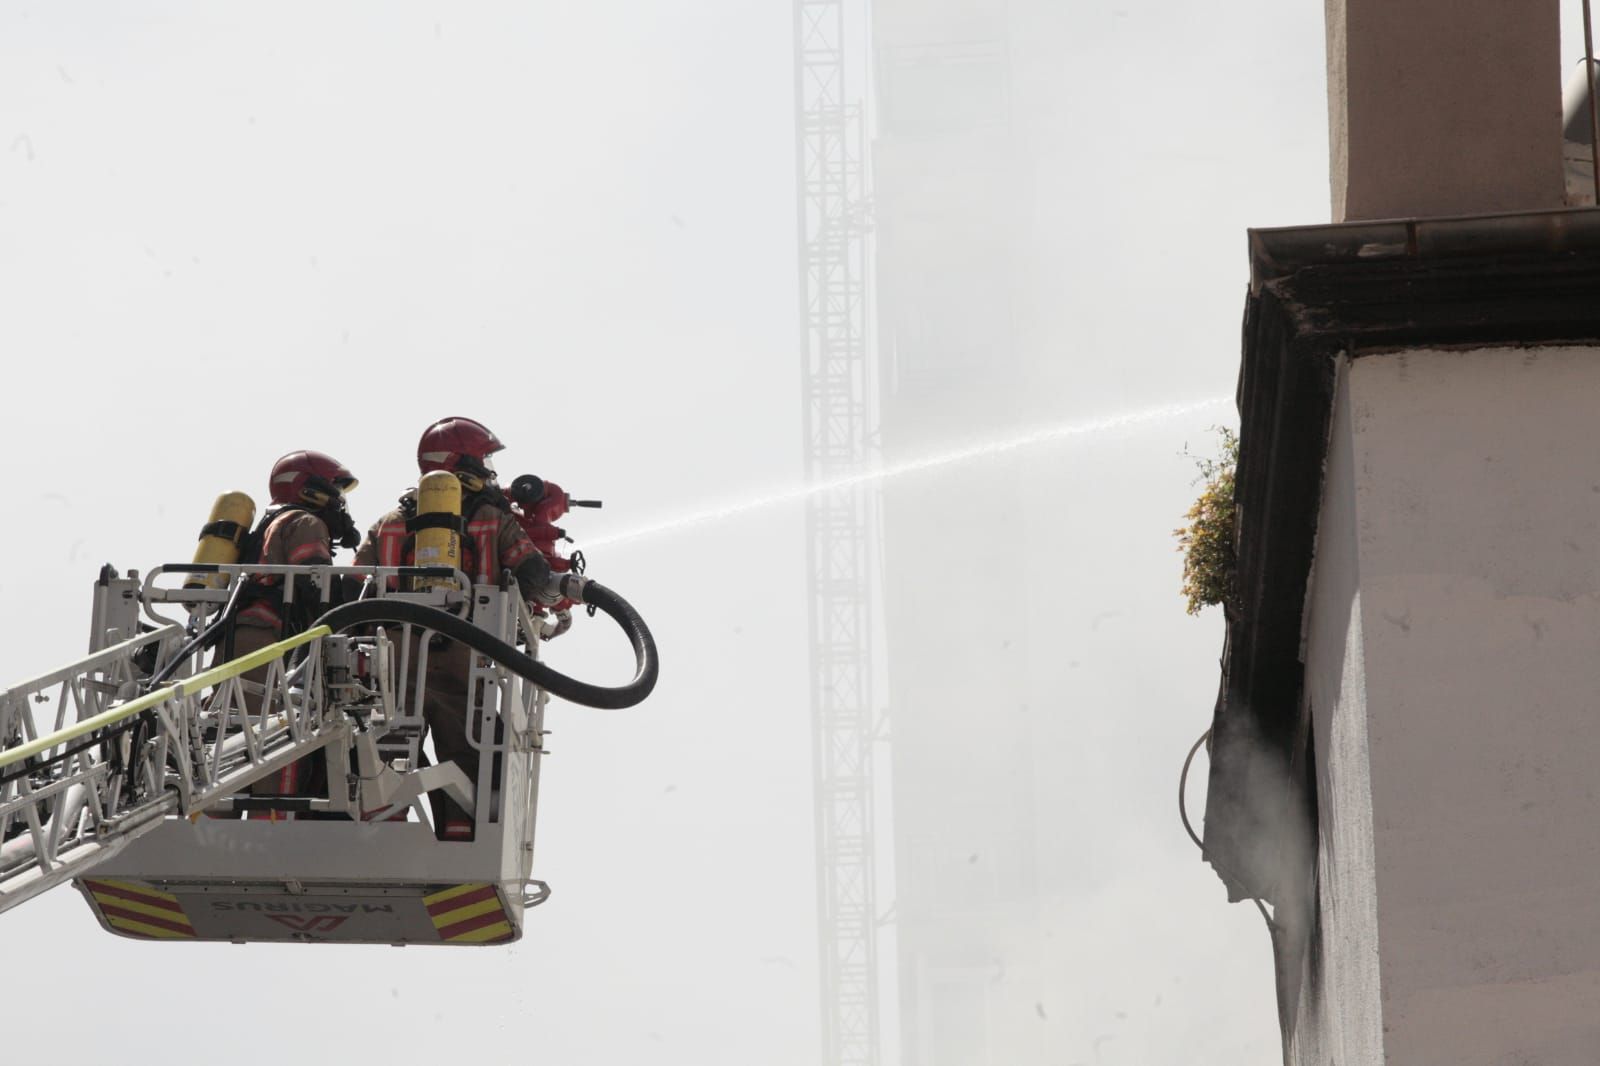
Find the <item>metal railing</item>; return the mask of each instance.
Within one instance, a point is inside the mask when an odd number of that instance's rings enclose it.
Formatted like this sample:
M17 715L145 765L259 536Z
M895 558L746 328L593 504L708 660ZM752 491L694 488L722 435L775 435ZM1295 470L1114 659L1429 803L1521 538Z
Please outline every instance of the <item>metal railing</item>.
M134 659L148 644L172 639L164 629L116 645L65 668L0 691L0 738L24 738L0 748L0 851L0 912L74 877L171 813L196 815L223 797L351 732L349 716L328 714L322 678L330 653L347 654L349 638L333 637L327 627L318 627L142 695L117 699L105 690L111 685L126 694L138 669ZM56 729L33 736L32 704L57 694ZM246 673L265 670L259 683L245 681ZM375 703L382 697L374 690L364 697Z
M209 667L207 630L231 595L229 586L252 575L277 574L285 600L292 604L297 580L309 579L328 607L337 582L349 574L363 579L363 596L391 596L456 613L506 643L521 641L536 658L542 624L531 616L516 589L474 585L462 572L449 568L371 567L211 566L171 565L121 578L107 568L97 585L92 645L117 640L73 664L0 691L0 912L86 872L171 816L233 813L265 806L330 813L356 820L427 818L426 793L447 790L482 827L504 818L520 845L522 882L530 885L539 759L543 749L545 693L485 656L472 655L465 690L468 741L481 754L475 775L447 763L424 767L419 750L424 732L431 632L422 624L375 625L349 636L320 626ZM250 785L323 748L327 750L329 787L325 796L244 796ZM497 795L489 780L514 755L525 760L516 795ZM457 587L418 592L389 591L417 577L449 578ZM226 578L214 587L164 588L162 578L191 579L197 572ZM165 620L156 609L164 603L183 606L187 622ZM136 636L140 613L164 624Z

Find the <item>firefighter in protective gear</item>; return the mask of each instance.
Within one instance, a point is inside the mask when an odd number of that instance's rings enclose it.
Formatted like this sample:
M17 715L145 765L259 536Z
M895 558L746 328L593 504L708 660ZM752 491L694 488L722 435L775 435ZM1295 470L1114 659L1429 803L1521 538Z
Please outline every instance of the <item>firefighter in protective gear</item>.
M250 535L242 562L300 566L331 565L336 547L354 548L359 538L345 503L345 494L357 487L356 479L344 465L325 453L303 449L281 457L273 466L269 481L272 504ZM235 621L230 658L245 655L302 630L322 608L320 590L307 578L296 578L291 604L285 604L284 585L278 574L251 577ZM304 790L312 768L309 760L300 760L252 787L253 794L294 795ZM252 812L252 816L277 821L294 817L285 811ZM244 674L244 679L261 683L268 671L265 666Z
M496 483L492 456L505 447L488 428L470 418L452 417L435 422L422 433L416 453L420 474L447 470L461 482L461 569L476 583L495 583L506 570L513 574L524 599L535 604L549 600L550 567L511 513L509 503ZM468 738L468 687L472 652L464 645L436 638L437 646L429 645L423 712L438 760L457 764L471 782L478 782L478 753ZM356 566L415 566L417 495L414 488L401 497L400 505L372 526L356 555ZM441 840L471 841L474 827L466 811L451 799L433 795L436 830Z
M572 539L555 523L569 512L570 497L558 484L531 474L524 474L514 480L507 494L511 498L513 514L550 567L553 574L570 573L573 568L573 559L562 555L557 546L559 541ZM546 606L555 620L553 627L541 636L543 640L552 640L568 631L572 624L571 609L575 604L567 598ZM583 501L583 505L588 506L598 501Z

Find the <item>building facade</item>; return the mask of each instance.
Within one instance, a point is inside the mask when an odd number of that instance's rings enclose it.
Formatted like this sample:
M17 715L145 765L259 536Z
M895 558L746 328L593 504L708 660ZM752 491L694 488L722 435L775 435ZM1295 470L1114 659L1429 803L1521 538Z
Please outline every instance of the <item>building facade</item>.
M1600 222L1591 210L1566 210L1555 2L1526 4L1514 29L1496 5L1334 0L1328 5L1334 224L1254 232L1239 393L1238 601L1230 612L1223 687L1214 721L1205 849L1233 897L1270 903L1285 1061L1303 1065L1591 1063L1600 1044L1600 871L1592 765L1600 753L1600 679L1590 649L1600 645L1600 501L1591 412L1600 390Z

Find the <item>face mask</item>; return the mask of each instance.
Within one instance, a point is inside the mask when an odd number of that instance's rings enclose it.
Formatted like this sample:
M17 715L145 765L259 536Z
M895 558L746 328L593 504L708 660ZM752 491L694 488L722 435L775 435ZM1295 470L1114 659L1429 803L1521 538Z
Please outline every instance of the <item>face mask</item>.
M353 519L348 510L343 497L339 496L324 510L323 516L329 527L331 538L338 547L353 549L359 546L361 538Z

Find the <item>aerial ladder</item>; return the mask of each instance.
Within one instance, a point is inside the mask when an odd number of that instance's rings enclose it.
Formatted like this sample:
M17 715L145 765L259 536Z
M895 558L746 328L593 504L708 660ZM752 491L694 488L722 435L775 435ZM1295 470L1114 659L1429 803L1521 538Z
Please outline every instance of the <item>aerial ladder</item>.
M461 944L506 943L521 937L524 912L549 897L548 884L533 877L533 848L546 705L551 696L594 707L630 707L648 696L658 674L654 640L642 619L619 595L576 573L556 574L562 596L614 618L632 642L637 672L629 683L611 689L577 681L540 662L538 648L553 623L530 613L510 575L486 585L451 567L360 567L190 563L160 565L142 577L104 567L94 585L88 656L0 692L0 913L72 881L107 931L140 939ZM422 745L427 658L444 639L469 647L468 738L478 755L475 774L455 764L429 765ZM286 602L307 588L320 598L310 627L245 656L208 655L249 577L279 577ZM282 767L314 756L325 760L327 786L316 795L267 796L261 789ZM428 799L448 794L474 821L471 841L437 839ZM352 602L335 602L352 579L361 589Z

